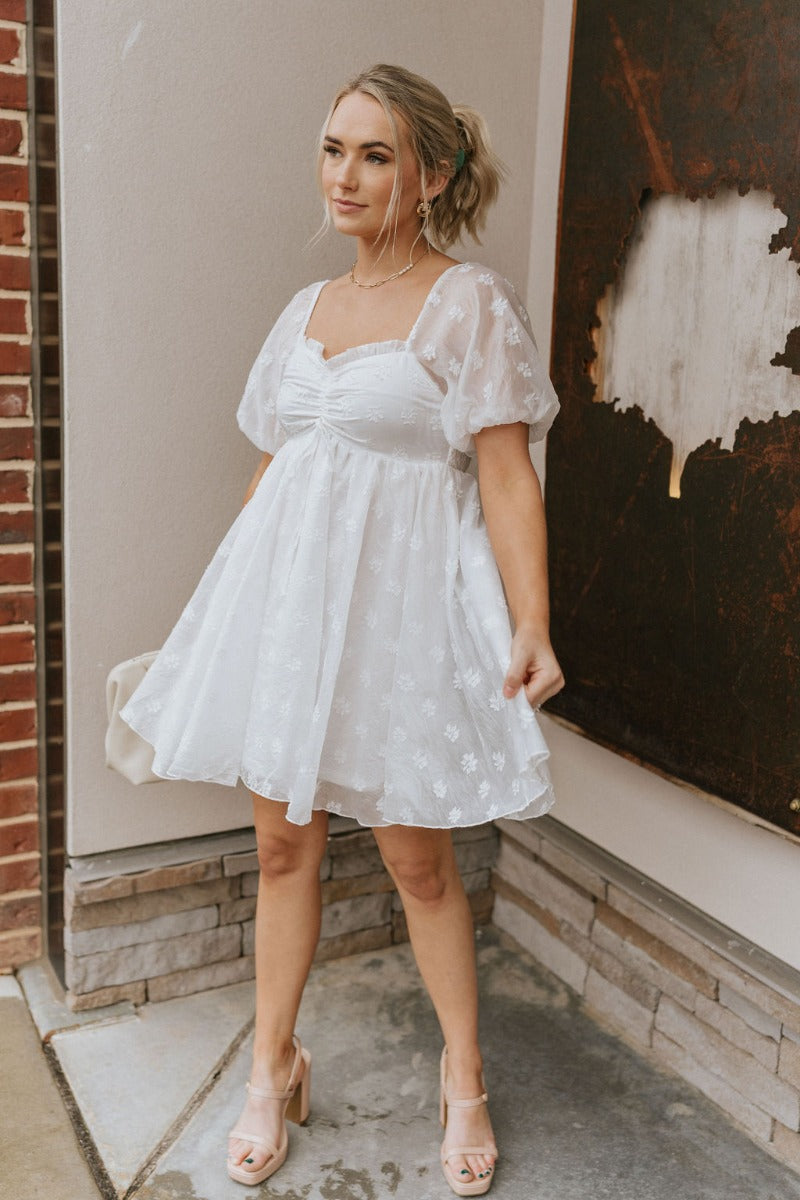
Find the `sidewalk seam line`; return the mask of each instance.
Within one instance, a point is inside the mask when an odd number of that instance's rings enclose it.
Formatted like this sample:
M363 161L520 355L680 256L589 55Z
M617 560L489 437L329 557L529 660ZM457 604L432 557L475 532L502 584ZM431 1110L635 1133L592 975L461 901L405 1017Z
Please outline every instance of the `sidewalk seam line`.
M133 1200L137 1192L153 1172L162 1158L175 1143L191 1120L213 1089L225 1069L237 1054L240 1048L253 1029L256 1016L252 1016L236 1035L201 1085L178 1116L172 1123L136 1173L129 1186L122 1196L120 1200ZM119 1200L116 1191L113 1195L113 1200Z

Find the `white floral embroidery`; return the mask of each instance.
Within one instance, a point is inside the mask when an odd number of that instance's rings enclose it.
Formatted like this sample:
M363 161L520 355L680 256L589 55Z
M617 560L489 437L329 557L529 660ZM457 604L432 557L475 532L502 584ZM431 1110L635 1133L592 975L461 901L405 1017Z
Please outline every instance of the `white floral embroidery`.
M445 728L444 735L448 740L454 743L460 737L460 729L458 725L454 723L449 723Z
M433 700L429 699L424 700L421 706L421 711L424 716L429 717L435 716L437 711L437 705Z
M477 372L483 368L485 360L480 351L476 350L472 352L470 359L470 364L473 370Z
M462 809L456 806L454 806L448 813L448 820L454 824L462 818Z
M421 751L417 750L412 756L412 760L415 766L420 770L424 770L428 764L428 756Z
M532 367L526 362L521 362L517 364L517 370L519 374L525 378L530 378L532 374Z
M432 784L435 796L439 799L443 799L447 793L447 783L442 780L438 780Z
M495 281L493 274L486 272L482 272L477 278L478 282L485 285L493 285Z
M450 307L447 316L453 321L457 323L461 323L466 315L465 310L460 305L456 304Z
M424 348L422 352L422 357L429 362L435 360L437 353L436 346L432 343L428 343Z
M509 306L509 302L505 297L497 296L492 302L490 306L490 310L494 316L498 318L502 317Z
M462 364L455 356L451 356L448 363L448 371L453 377L458 378L460 375L462 368Z
M504 339L506 344L510 346L515 346L520 344L521 340L519 333L516 327L512 325L509 325L506 330Z
M470 668L464 672L464 680L469 687L474 688L479 685L483 677L481 672L476 668Z
M505 753L498 751L492 751L492 762L495 768L500 772L504 771L505 763Z
M408 692L414 691L416 688L416 683L413 677L407 673L403 673L397 677L397 684L403 691Z
M474 773L477 769L477 758L475 754L471 752L468 752L461 756L461 766L465 773L470 774Z

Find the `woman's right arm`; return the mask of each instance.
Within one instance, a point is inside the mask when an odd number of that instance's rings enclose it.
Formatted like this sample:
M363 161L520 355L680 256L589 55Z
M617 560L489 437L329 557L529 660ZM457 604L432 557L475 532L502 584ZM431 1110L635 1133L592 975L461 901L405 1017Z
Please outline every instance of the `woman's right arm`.
M242 509L251 498L257 487L259 482L274 456L268 452L264 452L255 473L252 478L246 492L242 505Z

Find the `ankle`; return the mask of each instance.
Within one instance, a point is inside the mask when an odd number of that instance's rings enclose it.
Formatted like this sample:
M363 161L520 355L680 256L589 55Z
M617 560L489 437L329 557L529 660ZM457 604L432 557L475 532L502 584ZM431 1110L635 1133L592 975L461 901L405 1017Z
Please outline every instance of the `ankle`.
M448 1090L453 1092L454 1098L468 1097L479 1094L482 1090L483 1068L483 1061L480 1052L476 1047L463 1052L451 1052L448 1047L447 1059L446 1078Z
M293 1041L290 1036L288 1039L278 1039L260 1042L254 1045L251 1076L254 1083L260 1077L270 1077L276 1073L291 1067L296 1053Z

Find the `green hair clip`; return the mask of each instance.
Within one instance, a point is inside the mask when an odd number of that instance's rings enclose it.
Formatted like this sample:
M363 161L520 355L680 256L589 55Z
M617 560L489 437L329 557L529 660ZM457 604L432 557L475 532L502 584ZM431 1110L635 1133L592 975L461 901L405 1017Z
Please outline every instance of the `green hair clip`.
M466 150L462 147L458 148L455 158L455 168L457 173L462 169L466 160Z

